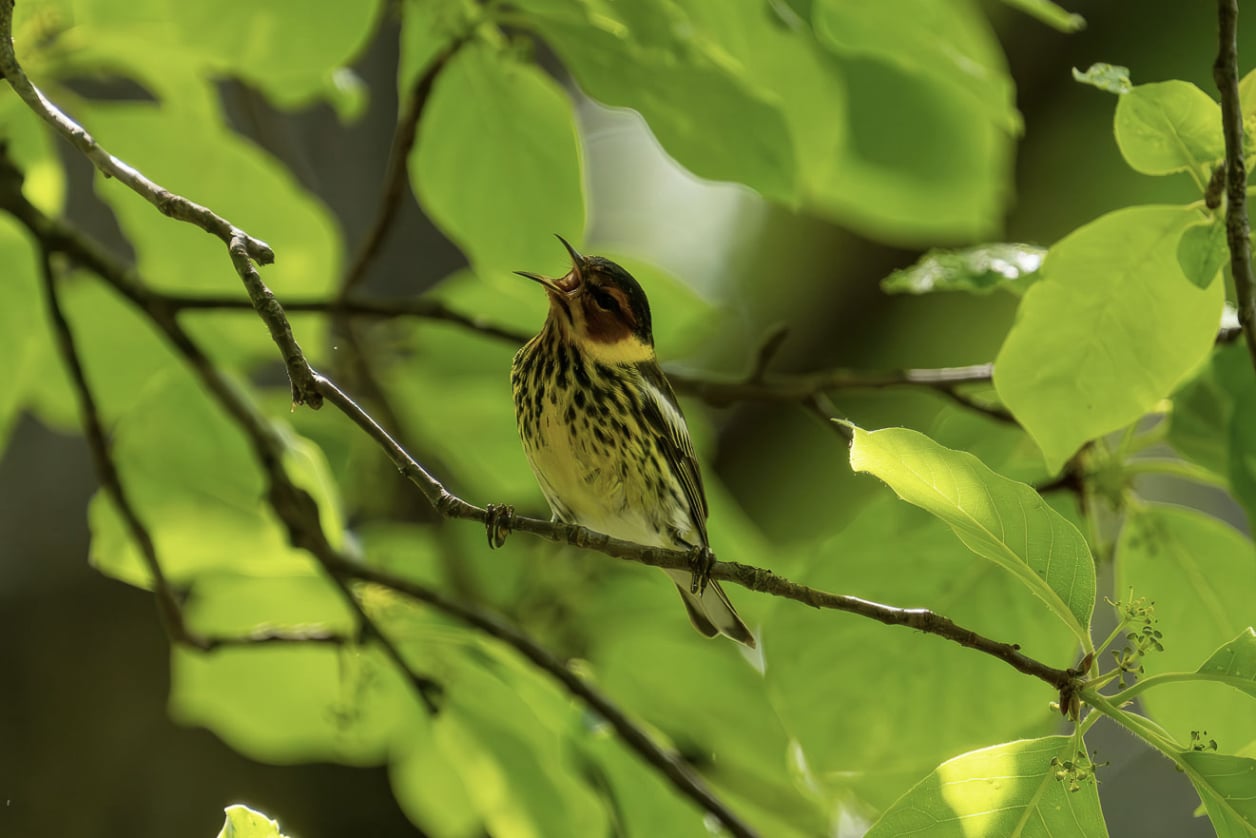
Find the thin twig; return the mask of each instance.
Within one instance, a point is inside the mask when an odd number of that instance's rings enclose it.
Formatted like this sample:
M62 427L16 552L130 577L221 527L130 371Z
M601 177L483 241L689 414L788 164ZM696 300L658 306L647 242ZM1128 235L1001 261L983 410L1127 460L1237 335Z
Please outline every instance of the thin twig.
M342 299L308 299L286 300L283 308L290 313L342 313L350 316L383 319L410 317L443 321L518 346L530 339L532 334L453 309L442 301L425 297L388 300L363 299L350 297ZM253 310L253 306L247 299L229 296L187 295L167 294L164 298L167 305L178 311Z
M76 397L86 440L101 486L122 519L151 577L163 624L174 642L198 648L205 648L204 640L189 632L184 622L178 596L163 570L150 532L139 516L127 493L113 459L94 394L90 386L69 323L62 308L48 248L40 247L40 265L47 311L63 366L68 372Z
M1220 94L1226 154L1226 231L1237 302L1238 316L1252 362L1256 367L1256 281L1252 274L1249 218L1246 209L1246 186L1247 180L1243 118L1238 88L1237 28L1238 0L1218 0L1219 34L1219 50L1212 72Z
M904 386L925 387L946 393L959 385L973 383L987 383L992 379L993 364L980 364L971 366L930 369L909 369L874 372L839 368L810 373L780 374L764 377L757 381L750 378L739 380L718 380L687 372L669 371L668 377L675 389L717 406L741 401L764 402L802 402L817 393L843 389L880 389Z

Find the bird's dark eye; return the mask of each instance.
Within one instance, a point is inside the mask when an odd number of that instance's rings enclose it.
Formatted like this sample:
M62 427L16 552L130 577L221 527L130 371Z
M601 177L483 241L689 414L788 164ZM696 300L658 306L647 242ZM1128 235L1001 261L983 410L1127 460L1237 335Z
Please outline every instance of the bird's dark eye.
M608 311L616 311L618 308L616 300L613 295L601 288L595 287L591 287L590 292L596 304L602 309Z

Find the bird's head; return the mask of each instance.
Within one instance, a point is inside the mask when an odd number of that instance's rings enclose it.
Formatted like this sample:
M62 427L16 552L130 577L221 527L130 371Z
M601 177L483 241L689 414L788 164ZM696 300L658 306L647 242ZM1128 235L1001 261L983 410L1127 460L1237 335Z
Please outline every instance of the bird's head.
M571 269L561 277L553 278L530 272L516 271L518 275L534 280L546 288L550 301L549 323L586 354L604 363L635 363L654 359L650 311L646 295L637 281L619 265L602 257L584 257L562 237L558 236L572 259Z

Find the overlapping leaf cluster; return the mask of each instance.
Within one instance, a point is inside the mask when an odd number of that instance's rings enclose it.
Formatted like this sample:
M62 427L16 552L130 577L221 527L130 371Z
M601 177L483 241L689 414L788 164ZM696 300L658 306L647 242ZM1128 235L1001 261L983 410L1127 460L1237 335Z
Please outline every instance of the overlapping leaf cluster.
M1138 451L1162 440L1256 515L1256 380L1240 347L1213 348L1225 297L1221 216L1201 205L1124 208L1085 225L1047 250L1007 244L941 254L887 283L887 290L1010 290L1022 295L1017 321L997 358L993 394L1025 430L952 409L925 434L907 430L855 431L850 464L883 480L907 505L879 491L852 526L807 549L770 546L709 472L714 546L721 559L774 567L813 587L934 610L1062 668L1097 649L1090 632L1098 592L1093 552L1115 554L1117 589L1155 600L1166 651L1146 658L1142 716L1110 703L1092 682L1082 698L1169 755L1189 777L1221 833L1253 834L1255 555L1249 538L1198 511L1139 502L1130 485ZM449 44L464 41L437 76L408 165L421 208L465 254L470 268L441 281L437 295L496 323L535 327L543 303L504 272L554 262L553 230L579 238L586 211L576 99L536 59L547 50L588 97L639 112L667 154L698 177L742 183L771 199L891 242L934 243L992 236L1006 202L1011 146L1021 127L1003 57L975 1L521 0L511 3L405 2L399 84L403 94ZM213 312L186 321L286 432L288 471L316 497L329 538L370 562L506 614L565 655L661 738L673 744L748 821L770 836L830 834L838 820L873 823L872 834L1107 834L1082 738L1059 736L1043 685L961 647L843 615L733 594L763 641L758 659L693 636L658 574L514 541L489 557L480 531L371 516L406 487L364 480L373 451L353 430L322 415L287 414L287 390L244 384L274 349L252 315ZM443 712L429 717L402 677L373 645L174 650L171 712L260 760L388 764L399 805L431 835L684 835L702 830L701 817L565 692L495 641L380 589L362 586L358 595L413 665L446 686ZM267 240L280 256L264 277L278 297L331 295L342 267L342 238L328 211L274 158L227 127L213 84L222 73L241 77L282 108L327 99L348 119L364 108L364 94L345 67L386 14L381 3L258 3L83 0L19 5L18 52L31 75L122 158ZM86 276L65 284L66 303L125 478L173 582L188 592L188 623L208 635L246 635L268 626L355 629L345 602L262 502L262 478L239 432L140 316ZM449 324L390 324L373 337L389 349L377 372L417 450L436 449L452 485L469 497L541 507L516 441L505 376L511 349ZM73 427L75 405L42 320L34 247L15 223L0 217L0 263L7 267L0 316L0 354L11 374L0 392L0 435L24 409L57 428ZM1205 92L1179 81L1120 92L1114 135L1129 165L1151 176L1186 172L1204 186L1224 153L1217 105ZM225 292L235 279L216 241L168 221L116 183L96 182L147 282L172 293ZM46 129L5 89L0 94L0 134L25 172L25 194L48 213L61 211L65 178ZM717 315L680 283L625 255L615 255L650 289L662 355L684 357L686 337ZM102 495L90 506L95 566L133 585L153 584L113 507ZM1045 482L1066 468L1090 491L1102 482L1122 522L1114 546L1087 527L1075 504L1048 502L1026 482ZM148 100L83 99L61 83L106 69L142 86ZM320 322L294 320L316 365L335 363ZM1079 21L1044 0L1008 1L1066 31ZM1207 728L1219 751L1191 750L1189 731ZM229 824L223 834L268 834L270 823ZM701 411L689 411L700 450L711 436ZM1143 418L1168 412L1165 430L1143 431ZM1243 84L1245 110L1256 111L1256 81Z

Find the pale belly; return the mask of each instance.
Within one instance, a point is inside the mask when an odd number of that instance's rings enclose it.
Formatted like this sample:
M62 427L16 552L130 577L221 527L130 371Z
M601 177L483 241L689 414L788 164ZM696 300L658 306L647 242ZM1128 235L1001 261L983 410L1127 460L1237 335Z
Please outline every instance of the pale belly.
M579 524L602 533L649 546L669 547L680 546L664 533L667 528L651 522L644 510L658 508L658 501L642 492L647 485L636 469L636 465L613 455L586 433L577 442L555 404L547 403L541 413L539 441L535 446L525 443L524 449L542 490L557 519ZM690 527L687 518L669 522L673 528L685 533Z

